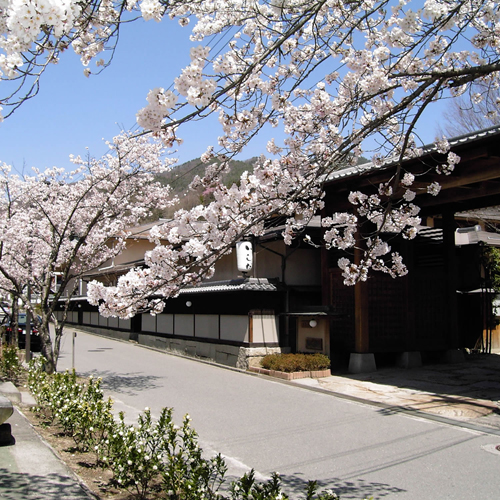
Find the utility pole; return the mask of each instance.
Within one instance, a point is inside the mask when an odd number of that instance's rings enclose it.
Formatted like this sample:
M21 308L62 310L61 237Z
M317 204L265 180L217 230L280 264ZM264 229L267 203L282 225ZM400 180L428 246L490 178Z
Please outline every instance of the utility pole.
M75 340L77 336L77 332L73 332L72 339L72 370L76 369L75 368Z

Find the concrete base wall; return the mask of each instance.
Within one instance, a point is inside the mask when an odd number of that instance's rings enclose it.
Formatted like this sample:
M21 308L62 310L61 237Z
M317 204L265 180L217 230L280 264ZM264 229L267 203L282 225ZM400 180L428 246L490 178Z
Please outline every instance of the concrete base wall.
M111 329L100 328L91 326L75 325L69 324L65 326L66 329L70 329L72 328L88 332L89 333L93 333L104 336L116 339L121 340L127 341L132 340L130 331L110 330Z
M281 347L243 347L217 343L201 342L192 339L169 338L152 335L145 333L132 334L131 332L111 330L93 327L78 326L77 328L90 333L94 333L108 337L126 341L135 340L141 345L193 357L209 360L223 365L230 366L246 370L250 366L260 366L260 359L267 354L278 353L282 352Z
M250 367L261 367L260 362L264 356L270 354L274 354L285 353L290 352L290 348L272 347L246 348L241 348L241 354L245 361L239 361L242 365L241 368L246 369Z

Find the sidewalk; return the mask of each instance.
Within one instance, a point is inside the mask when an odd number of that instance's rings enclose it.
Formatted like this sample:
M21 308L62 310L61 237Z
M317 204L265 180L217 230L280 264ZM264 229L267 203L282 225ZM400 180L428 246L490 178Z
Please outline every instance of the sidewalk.
M450 419L458 425L462 424L500 431L500 354L470 356L462 363L428 365L417 369L382 368L374 373L352 375L347 373L319 379L300 379L293 382L297 384L323 390L354 399L378 404L386 410L412 412L437 419Z
M11 426L15 444L0 447L0 498L12 500L87 500L95 498L86 491L72 471L59 459L49 445L40 438L26 418L16 406L24 395L24 403L30 403L31 396L26 393L21 393L10 383L0 383L0 393L9 398L14 404L14 413L7 421Z

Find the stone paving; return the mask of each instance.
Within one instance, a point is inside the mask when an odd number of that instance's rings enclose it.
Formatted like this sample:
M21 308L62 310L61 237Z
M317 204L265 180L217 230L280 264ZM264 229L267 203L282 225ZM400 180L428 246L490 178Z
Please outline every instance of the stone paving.
M453 364L435 364L413 369L383 368L374 373L361 374L335 373L331 376L315 380L305 379L293 381L298 384L321 388L336 393L377 403L381 403L389 407L409 409L491 428L500 429L500 354L482 355L469 355L463 363Z

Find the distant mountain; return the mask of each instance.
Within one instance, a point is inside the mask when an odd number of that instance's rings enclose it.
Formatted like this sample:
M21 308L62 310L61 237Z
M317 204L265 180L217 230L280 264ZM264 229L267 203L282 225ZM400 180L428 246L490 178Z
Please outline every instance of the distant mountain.
M190 184L196 175L203 177L207 165L201 162L200 157L174 167L162 175L158 176L158 180L164 184L172 186L173 194L180 198L180 202L176 207L163 212L158 210L149 220L153 220L159 218L171 218L177 210L182 208L187 210L199 204L207 204L214 199L210 194L204 193L200 190L195 192L189 189ZM223 183L229 187L234 184L238 184L242 173L245 171L251 172L258 158L254 157L244 161L230 160L230 171L223 176ZM360 157L357 164L369 162L366 158ZM221 163L217 159L210 163L216 162Z
M160 176L159 180L166 184L170 184L176 194L180 194L186 191L189 185L196 175L203 177L207 165L201 162L200 157L174 167L170 170ZM222 178L225 185L229 186L239 181L241 174L245 171L252 171L257 158L252 158L244 161L234 160L230 160L230 171ZM220 161L214 160L209 163L220 163Z
M171 185L175 194L184 194L188 189L188 187L196 175L203 176L207 165L201 162L200 157L174 167L160 176L159 179L162 183ZM230 160L230 170L223 178L224 184L229 187L234 183L238 184L241 174L245 171L253 171L253 167L258 158L254 157L244 161L234 160ZM370 161L363 157L359 157L358 164L362 164ZM221 163L220 161L214 160L213 162Z
M207 203L212 201L211 196L203 193L202 191L193 191L189 189L189 185L196 175L203 177L207 164L201 162L200 157L174 167L162 175L158 176L158 180L163 184L172 186L173 194L180 196L180 204L175 207L165 212L159 212L154 215L155 218L162 217L167 218L172 217L174 212L180 208L187 209L191 208L201 203ZM230 171L223 176L223 183L228 187L239 182L241 175L244 171L253 171L253 167L258 158L255 157L244 161L234 160L230 160ZM214 160L210 163L221 163L218 160Z

